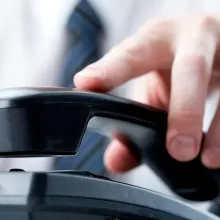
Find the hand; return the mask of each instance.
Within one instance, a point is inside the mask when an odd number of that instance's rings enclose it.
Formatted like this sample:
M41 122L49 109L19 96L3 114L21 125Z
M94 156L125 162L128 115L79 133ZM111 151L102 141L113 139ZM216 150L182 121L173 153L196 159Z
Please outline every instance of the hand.
M77 88L85 90L106 92L122 84L131 79L137 78L133 94L133 99L142 103L166 110L168 113L167 150L176 160L183 161L189 161L196 157L200 151L200 146L202 134L202 129L205 104L208 94L212 91L220 88L220 54L220 16L208 16L198 15L170 20L155 20L149 21L133 35L115 47L107 54L95 63L90 65L76 75L74 79ZM204 164L210 168L220 168L220 104L206 136L202 152L201 158ZM137 162L124 144L118 140L114 140L105 152L105 163L110 172L122 172L127 171L137 166Z

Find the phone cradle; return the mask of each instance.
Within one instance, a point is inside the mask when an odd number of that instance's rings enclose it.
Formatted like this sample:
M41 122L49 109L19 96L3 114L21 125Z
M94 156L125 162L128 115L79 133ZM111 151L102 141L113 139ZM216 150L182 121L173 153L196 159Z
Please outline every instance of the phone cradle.
M130 150L140 162L145 163L154 170L157 175L167 184L174 193L185 199L197 201L206 201L218 198L219 194L219 172L209 170L202 166L199 157L193 161L186 163L176 162L166 151L165 144L167 121L167 114L154 108L145 106L128 100L108 95L61 88L19 88L0 91L0 157L35 157L50 156L73 155L77 153L84 133L87 128L109 137L117 137L126 142ZM206 212L201 212L185 203L173 198L141 188L118 182L86 172L66 171L29 173L14 169L9 172L0 174L0 220L21 219L72 219L76 218L83 219L138 219L167 220L165 219L210 220L219 219L216 215Z

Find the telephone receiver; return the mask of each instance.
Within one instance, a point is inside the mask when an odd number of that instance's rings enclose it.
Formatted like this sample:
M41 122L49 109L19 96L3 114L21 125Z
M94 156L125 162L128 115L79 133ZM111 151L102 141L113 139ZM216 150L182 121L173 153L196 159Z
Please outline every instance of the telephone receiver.
M220 193L220 174L219 170L210 170L203 166L200 160L200 156L189 162L181 162L177 161L170 156L167 151L165 145L167 125L167 113L151 107L129 100L110 95L76 90L64 88L42 87L37 88L23 88L5 89L0 91L0 157L36 157L51 156L74 155L78 152L85 130L89 129L111 138L116 137L126 142L130 150L140 162L148 165L171 190L177 195L185 199L195 201L208 201L216 199Z

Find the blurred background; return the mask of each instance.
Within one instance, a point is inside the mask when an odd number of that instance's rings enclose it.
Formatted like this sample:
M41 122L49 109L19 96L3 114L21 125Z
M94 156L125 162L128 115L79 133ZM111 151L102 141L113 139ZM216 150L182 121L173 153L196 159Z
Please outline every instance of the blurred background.
M68 0L0 0L0 88L27 86L61 86L75 88L72 80L75 73L90 63L94 62L111 49L116 44L132 33L149 18L154 17L158 17L156 10L157 6L165 4L161 1L137 0L92 0L88 1ZM96 133L92 133L87 131L85 135L79 152L76 156L63 159L59 158L0 159L0 170L7 171L12 168L20 168L30 171L58 170L62 169L69 170L85 170L105 175L113 179L158 191L173 196L167 188L148 167L142 166L123 175L112 175L107 172L103 163L103 154L110 141ZM172 6L177 8L171 12L160 11L159 15L164 17L168 14L171 16L176 16L194 10L194 4L191 9L186 5L177 1L172 1ZM206 105L209 112L205 117L203 126L207 129L214 111L213 103L216 102L217 96L212 96ZM133 81L132 81L111 92L117 95L129 98ZM144 4L149 13L140 14L139 11ZM210 204L198 204L200 207L205 208Z

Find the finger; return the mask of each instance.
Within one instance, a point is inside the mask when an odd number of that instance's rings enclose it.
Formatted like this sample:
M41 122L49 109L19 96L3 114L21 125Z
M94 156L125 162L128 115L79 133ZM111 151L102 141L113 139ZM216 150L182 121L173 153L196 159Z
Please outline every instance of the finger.
M149 73L142 76L135 80L134 85L132 89L132 99L137 102L147 105L149 105L155 108L167 111L168 110L170 93L170 70L166 71L162 71L155 71L149 72Z
M136 80L133 89L132 95L132 99L143 104L150 105L160 109L167 109L169 97L169 83L167 83L170 74L162 74L158 72L152 72L142 76ZM104 161L106 166L109 171L115 173L119 173L127 171L134 168L140 164L136 160L126 143L126 141L119 137L114 135L115 139L108 148L106 152Z
M185 32L185 35L182 35L180 40L177 45L176 56L174 60L171 79L171 93L169 111L169 113L167 143L167 149L174 158L181 161L188 161L196 157L199 152L202 133L202 127L205 104L208 90L208 86L217 44L216 35L206 26L202 25L196 30L189 30Z
M127 146L126 146L121 142L120 141L115 139L112 142L108 147L105 152L104 157L104 163L109 172L116 173L122 173L132 169L138 166L139 164L138 162L132 154Z
M101 59L95 63L87 67L79 73L75 75L74 81L76 86L81 89L97 90L108 91L114 88L119 86L125 82L131 79L139 76L145 73L159 68L163 68L171 64L172 60L172 52L170 48L170 44L172 41L174 29L175 28L171 27L175 25L171 22L167 22L152 24L148 24L143 28L142 28L133 36L129 38L117 46L113 48L110 52Z
M202 161L204 165L211 169L220 168L220 137L219 133L220 127L220 100L218 106L218 107L209 129L206 135L205 141L204 144L204 149L202 153Z

